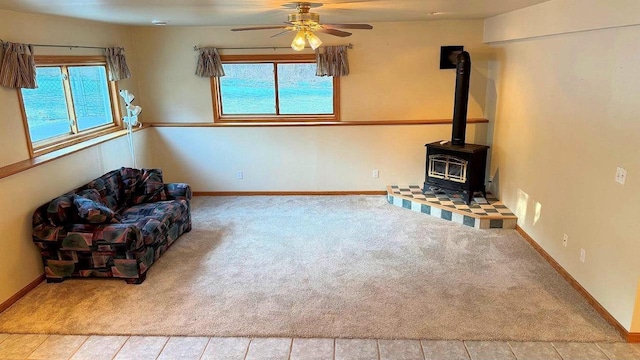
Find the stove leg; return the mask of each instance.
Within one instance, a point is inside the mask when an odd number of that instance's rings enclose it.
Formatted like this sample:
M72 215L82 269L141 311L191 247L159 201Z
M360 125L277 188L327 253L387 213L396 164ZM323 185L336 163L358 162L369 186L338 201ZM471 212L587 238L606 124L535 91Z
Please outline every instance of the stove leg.
M469 205L470 205L470 204L473 199L473 191L468 191L466 195L466 204Z

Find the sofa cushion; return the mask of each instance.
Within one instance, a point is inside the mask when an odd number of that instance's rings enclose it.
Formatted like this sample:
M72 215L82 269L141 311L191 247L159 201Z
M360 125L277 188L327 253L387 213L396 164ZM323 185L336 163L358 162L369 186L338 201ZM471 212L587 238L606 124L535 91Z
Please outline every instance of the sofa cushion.
M162 201L167 199L163 181L162 170L158 169L142 169L140 179L136 186L134 200L135 205L152 202Z
M146 203L132 206L131 208L125 209L121 215L121 222L124 224L133 224L140 228L143 236L147 245L162 246L170 245L183 231L179 231L179 227L189 219L189 208L186 200L174 200L170 201L163 201L152 203Z
M136 205L126 209L120 214L122 223L134 223L141 219L148 218L152 218L162 222L180 220L188 210L187 202L183 200L171 200L169 201L163 201L152 203L147 203Z
M116 211L123 206L121 190L122 188L122 177L120 174L120 170L114 170L90 182L86 186L87 189L95 189L100 193L102 203L112 210Z
M73 201L78 210L79 217L85 222L95 224L118 222L116 213L104 205L89 198L77 195L74 195Z

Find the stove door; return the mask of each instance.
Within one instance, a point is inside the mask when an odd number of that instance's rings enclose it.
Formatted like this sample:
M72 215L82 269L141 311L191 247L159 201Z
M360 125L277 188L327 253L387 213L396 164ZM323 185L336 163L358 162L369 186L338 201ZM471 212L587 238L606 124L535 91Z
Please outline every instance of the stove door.
M438 154L429 156L429 163L428 176L434 178L446 180L459 183L466 183L467 179L467 173L468 161L450 155Z

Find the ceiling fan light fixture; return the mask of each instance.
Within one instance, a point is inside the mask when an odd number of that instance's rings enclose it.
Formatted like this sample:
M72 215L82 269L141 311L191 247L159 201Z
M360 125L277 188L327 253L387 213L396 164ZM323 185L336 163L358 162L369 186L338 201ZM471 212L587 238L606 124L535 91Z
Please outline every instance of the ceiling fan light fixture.
M296 51L301 51L304 49L305 45L305 32L304 30L300 30L297 34L293 40L291 44L292 49Z
M305 47L307 41L311 48L315 50L321 46L322 42L315 34L315 32L320 32L334 36L347 37L353 34L339 29L351 29L368 30L373 29L373 26L366 24L353 24L349 23L343 24L320 24L320 14L310 12L311 8L322 6L322 3L298 2L286 4L283 7L290 8L295 7L296 12L288 15L288 20L285 25L267 26L256 26L230 29L233 31L262 30L280 29L282 31L270 37L277 37L289 30L297 33L291 44L291 48L297 51L302 51Z
M314 50L315 50L322 45L322 42L319 37L314 34L313 32L309 31L307 31L306 34L307 40L309 43L310 47Z

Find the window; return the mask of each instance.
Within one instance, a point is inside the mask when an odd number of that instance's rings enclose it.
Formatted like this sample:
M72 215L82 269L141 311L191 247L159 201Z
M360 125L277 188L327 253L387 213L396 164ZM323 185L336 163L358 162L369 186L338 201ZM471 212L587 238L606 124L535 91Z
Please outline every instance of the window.
M315 75L316 71L315 57L311 55L272 55L268 56L221 56L226 76L212 79L212 89L214 105L214 122L225 122L262 121L266 122L281 121L339 121L339 79L331 77L319 77Z
M36 56L36 78L38 89L19 89L27 133L31 147L31 156L45 153L120 129L120 124L115 84L107 80L107 69L105 57L82 57Z

